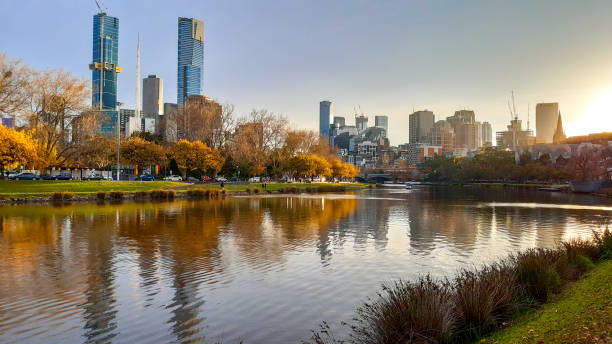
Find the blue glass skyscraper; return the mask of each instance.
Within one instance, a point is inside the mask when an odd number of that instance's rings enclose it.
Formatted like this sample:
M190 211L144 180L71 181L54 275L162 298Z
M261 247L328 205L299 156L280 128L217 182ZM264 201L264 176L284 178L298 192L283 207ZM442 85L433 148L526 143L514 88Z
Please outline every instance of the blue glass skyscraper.
M105 118L102 124L102 132L106 133L114 131L116 127L117 111L116 112L117 94L117 74L121 72L121 67L118 66L118 56L119 24L118 18L112 17L103 12L101 12L93 16L93 46L92 63L88 66L92 71L92 106L103 113Z
M178 17L178 56L177 79L177 104L183 104L185 99L191 95L198 95L202 94L202 89L204 57L204 26L202 22L197 19Z

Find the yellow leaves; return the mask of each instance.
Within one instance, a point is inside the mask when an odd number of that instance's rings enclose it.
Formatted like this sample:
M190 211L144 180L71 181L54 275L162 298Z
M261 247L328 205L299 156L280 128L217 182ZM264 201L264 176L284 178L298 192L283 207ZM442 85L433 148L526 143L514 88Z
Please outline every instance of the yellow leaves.
M154 143L142 139L138 137L131 137L128 142L121 145L120 151L122 160L138 166L148 166L162 164L165 160L165 152L164 148Z
M0 126L0 148L0 167L5 168L12 168L21 165L28 165L37 159L37 141L28 133L7 128L1 125Z
M176 162L181 171L201 170L204 171L210 169L217 171L221 169L225 161L218 150L209 147L200 141L190 142L186 140L181 140L174 145L171 150L171 156Z

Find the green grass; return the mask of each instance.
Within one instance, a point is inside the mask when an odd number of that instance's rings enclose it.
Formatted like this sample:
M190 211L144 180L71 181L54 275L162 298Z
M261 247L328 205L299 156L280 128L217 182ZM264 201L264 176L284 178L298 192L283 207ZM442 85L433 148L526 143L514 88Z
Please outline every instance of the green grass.
M509 328L496 332L490 337L480 341L485 343L590 343L607 342L611 340L612 326L612 261L604 261L572 286L538 309L517 318Z
M175 189L178 193L185 192L190 188L216 189L220 188L218 184L188 184L179 182L157 181L46 181L22 181L0 180L0 198L18 198L41 197L51 196L55 192L71 192L78 196L90 195L94 195L99 191L122 191L126 193L134 193L140 191L150 191L160 189ZM304 189L321 185L341 185L345 186L347 190L367 188L368 184L356 183L345 183L341 184L323 183L268 183L267 191L275 192L285 187L290 186ZM256 187L261 188L261 183L241 184L235 184L227 183L224 188L229 192L245 192L248 186L252 189Z
M55 192L71 192L77 195L92 195L99 191L103 191L107 192L114 191L122 191L127 193L131 193L139 191L147 191L180 187L187 185L183 183L163 181L18 181L0 180L0 198L21 198L50 196Z

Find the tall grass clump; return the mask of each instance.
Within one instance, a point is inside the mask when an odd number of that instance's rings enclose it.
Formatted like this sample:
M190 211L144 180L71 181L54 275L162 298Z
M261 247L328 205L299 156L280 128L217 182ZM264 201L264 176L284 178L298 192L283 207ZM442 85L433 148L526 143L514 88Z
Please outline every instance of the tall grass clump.
M70 192L53 192L51 196L51 200L56 201L66 201L70 200L74 197L74 193Z
M106 192L100 191L96 194L97 199L102 200L104 200L106 197Z
M187 190L187 193L188 197L195 198L202 198L204 197L206 193L204 189L198 188L193 188L195 189L191 189Z
M253 191L254 194L259 194L261 190L258 188L254 188Z
M149 194L149 193L145 191L138 191L134 193L134 199L143 199L150 195ZM151 192L151 197L153 197L153 192Z
M602 233L598 233L595 231L593 231L593 239L596 244L598 248L598 258L601 260L605 260L612 259L612 233L607 227Z
M524 252L519 253L515 256L516 264L516 274L518 281L520 287L531 295L537 302L546 302L551 294L558 291L561 285L561 278L557 270L558 266L562 259L566 258L563 251L559 250L545 249L537 248L539 249L530 249Z
M453 311L453 304L452 289L448 283L434 281L428 275L414 282L398 281L390 285L384 285L382 290L375 298L370 300L357 309L357 315L352 326L352 340L357 343L374 344L409 343L414 342L442 342L451 338L455 325L455 315Z
M122 200L124 197L125 193L122 191L113 191L109 192L109 197L113 200Z

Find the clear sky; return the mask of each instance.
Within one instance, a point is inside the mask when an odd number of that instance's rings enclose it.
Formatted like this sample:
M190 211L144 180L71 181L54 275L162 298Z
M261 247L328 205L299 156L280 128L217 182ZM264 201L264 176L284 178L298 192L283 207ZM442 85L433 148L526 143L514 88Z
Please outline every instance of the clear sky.
M535 104L539 102L559 102L567 134L574 135L612 129L612 1L517 1L346 1L312 0L261 1L149 0L145 1L103 0L109 14L120 19L120 61L123 71L119 78L119 99L132 108L134 103L137 33L141 40L141 75L158 74L164 79L165 102L176 102L177 17L199 18L205 25L205 52L204 93L220 101L234 103L240 116L255 108L265 108L288 117L296 127L318 129L318 101L328 99L334 102L336 115L343 115L353 124L353 109L359 105L372 123L374 115L387 114L390 122L389 135L394 145L408 140L408 115L415 109L430 109L441 120L458 109L474 109L478 120L492 122L494 131L503 129L510 117L507 107L510 91L514 90L520 118L526 122L528 104L531 112L531 127L535 127ZM0 49L38 69L64 68L81 77L92 78L88 66L92 58L92 17L97 11L94 0L0 0Z

